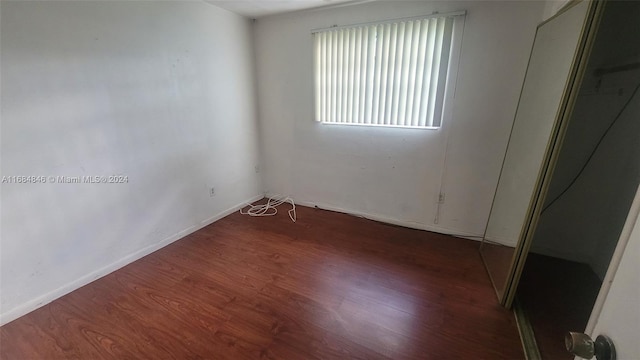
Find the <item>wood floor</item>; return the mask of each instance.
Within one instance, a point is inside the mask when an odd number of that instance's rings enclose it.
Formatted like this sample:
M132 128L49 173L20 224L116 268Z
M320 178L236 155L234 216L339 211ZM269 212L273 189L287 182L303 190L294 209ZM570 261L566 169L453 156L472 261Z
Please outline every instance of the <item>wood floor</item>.
M292 223L283 208L276 217L256 218L233 214L156 252L0 328L0 355L2 359L168 359L458 359L522 359L523 355L513 314L499 306L478 252L479 243L447 236L386 225L347 215L298 206L298 223Z

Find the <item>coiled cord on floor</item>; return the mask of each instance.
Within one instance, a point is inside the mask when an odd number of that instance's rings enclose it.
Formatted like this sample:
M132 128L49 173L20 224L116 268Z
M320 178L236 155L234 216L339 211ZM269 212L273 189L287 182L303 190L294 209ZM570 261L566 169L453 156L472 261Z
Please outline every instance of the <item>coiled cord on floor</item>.
M266 204L252 205L254 204L248 204L243 208L239 210L241 214L255 217L272 216L277 215L277 207L285 203L290 203L292 207L288 212L290 218L294 223L297 220L296 209L294 201L289 197L278 196L274 196L269 198Z

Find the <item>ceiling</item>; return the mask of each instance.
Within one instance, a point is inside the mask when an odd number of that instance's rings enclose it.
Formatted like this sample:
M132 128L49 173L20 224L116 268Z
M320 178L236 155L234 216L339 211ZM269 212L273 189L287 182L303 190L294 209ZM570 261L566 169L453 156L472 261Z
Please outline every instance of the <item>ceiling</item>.
M316 8L341 4L367 2L365 1L341 0L205 0L206 2L244 16L251 18L255 18L282 13L300 10Z

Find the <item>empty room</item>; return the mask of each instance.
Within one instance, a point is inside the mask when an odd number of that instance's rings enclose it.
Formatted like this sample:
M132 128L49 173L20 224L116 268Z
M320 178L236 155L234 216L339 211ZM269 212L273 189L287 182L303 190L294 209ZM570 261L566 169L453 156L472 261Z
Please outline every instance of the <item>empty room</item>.
M203 0L59 1L1 0L0 11L0 359L640 359L640 93L640 2L606 0L472 1L350 0Z

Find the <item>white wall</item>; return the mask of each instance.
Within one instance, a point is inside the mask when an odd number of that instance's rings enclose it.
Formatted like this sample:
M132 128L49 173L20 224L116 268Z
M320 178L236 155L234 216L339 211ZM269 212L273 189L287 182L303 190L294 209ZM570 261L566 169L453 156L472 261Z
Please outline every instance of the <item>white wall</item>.
M553 16L560 10L568 3L572 0L546 0L544 6L542 20L546 20Z
M334 9L300 12L258 19L255 26L260 120L264 146L265 186L267 192L288 194L300 202L359 213L412 226L451 233L481 235L484 231L514 115L536 27L542 15L544 2L479 1L469 2L448 2L404 1L400 2L379 2ZM452 104L453 118L436 131L337 126L316 124L312 118L312 66L311 29L340 25L457 10L468 10L455 98ZM441 187L446 196L437 225L434 220L437 213L437 200Z
M640 94L636 94L604 139L586 168L571 188L542 214L532 247L534 252L560 257L589 264L600 278L604 277L640 179L640 143L637 136L640 132ZM623 65L638 61L640 53L635 45L640 39L640 23L634 21L640 13L640 4L636 2L613 2L606 8L577 102L567 132L550 187L546 202L557 197L577 175L601 137L629 99L634 89L640 85L640 70L627 71L609 74L600 77L593 74L597 68Z
M245 201L262 195L261 184L254 168L259 162L251 23L246 19L201 2L1 2L1 126L2 176L35 175L49 176L128 175L128 184L2 184L1 253L1 319L2 324L138 258L210 222ZM216 188L216 196L209 197L209 187Z

